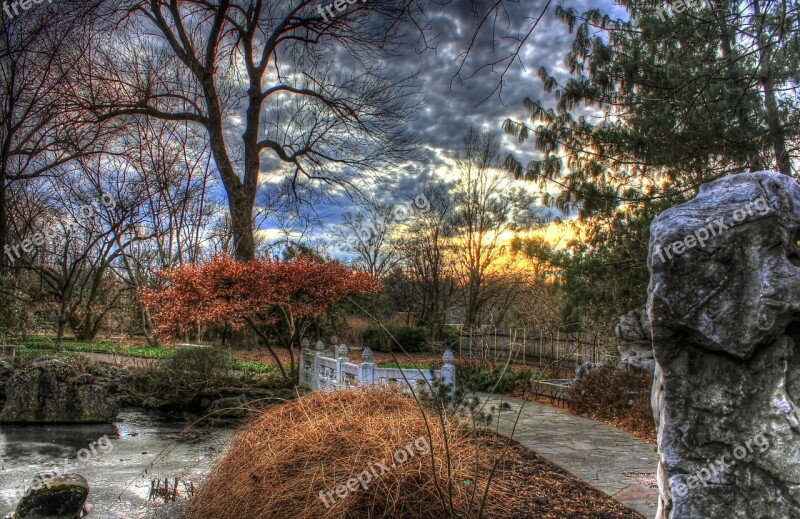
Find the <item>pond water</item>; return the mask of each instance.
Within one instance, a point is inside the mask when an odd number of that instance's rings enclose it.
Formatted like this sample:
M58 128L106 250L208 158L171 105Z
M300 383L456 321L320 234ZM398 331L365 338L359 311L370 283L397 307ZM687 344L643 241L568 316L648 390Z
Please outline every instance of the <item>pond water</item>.
M212 465L228 448L233 432L232 428L193 426L186 430L193 421L191 417L169 418L162 415L136 410L123 410L113 424L81 425L52 425L0 426L0 518L12 512L18 500L17 493L30 487L36 473L79 473L89 481L90 491L87 501L90 518L138 519L152 517L157 510L164 507L164 498L151 498L152 480L159 480L163 488L165 478L171 487L177 477L179 495L200 484Z

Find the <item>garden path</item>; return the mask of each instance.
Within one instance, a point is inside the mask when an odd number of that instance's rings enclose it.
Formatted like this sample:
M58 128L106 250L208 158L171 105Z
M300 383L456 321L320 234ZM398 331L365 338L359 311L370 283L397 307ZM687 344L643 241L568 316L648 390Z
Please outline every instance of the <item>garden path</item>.
M563 409L504 395L490 395L486 393L476 393L483 403L488 397L490 405L507 402L512 410L500 413L497 433L510 436L521 444L604 492L648 518L656 517L658 493L655 475L658 461L654 446L612 426L600 422L570 414ZM521 405L522 410L515 430L513 425Z

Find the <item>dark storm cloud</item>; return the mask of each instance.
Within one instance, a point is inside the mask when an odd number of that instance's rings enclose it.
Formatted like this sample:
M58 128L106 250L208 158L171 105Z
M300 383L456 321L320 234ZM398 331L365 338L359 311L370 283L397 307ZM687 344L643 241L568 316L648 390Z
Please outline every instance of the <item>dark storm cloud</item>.
M455 155L468 128L472 125L502 134L502 123L507 118L527 122L527 112L521 107L524 97L544 100L546 105L552 104L552 96L544 92L537 76L538 69L543 66L560 80L566 77L563 60L574 39L565 25L553 17L553 9L560 3L555 0L506 72L507 61L488 67L514 52L520 38L524 37L546 4L543 0L507 2L494 19L494 35L491 23L486 23L470 49L470 43L488 5L487 1L477 5L469 0L454 0L442 6L430 5L424 14L431 27L427 33L430 44L436 48L419 53L418 33L410 32L407 45L399 49L398 55L383 63L385 73L403 78L418 72L425 101L410 128L419 137L421 144L419 165L411 169L395 168L387 173L393 184L392 189L374 189L372 193L377 200L390 205L411 199L428 186L440 180L435 173L443 164L443 159ZM333 205L317 206L319 218L327 224L337 224L345 211L358 211L357 207L342 191L335 193ZM598 8L615 15L623 13L608 0L591 2L582 0L559 2L566 8L573 7L579 14L591 8ZM518 159L526 161L536 158L531 143L519 143L508 137L503 137L504 153L514 152ZM343 49L336 56L337 71L346 72L350 58ZM469 50L468 58L459 71L464 54ZM502 79L502 91L496 90Z
M523 121L527 116L521 104L525 97L550 100L536 75L539 67L544 66L552 73L563 72L563 59L574 38L568 31L566 25L555 19L552 13L558 2L554 2L523 48L518 58L501 79L508 62L504 61L492 67L487 66L510 55L547 3L541 0L505 3L505 9L497 14L494 33L490 24L484 24L459 74L459 66L487 6L485 2L478 7L478 14L469 0L457 0L427 13L432 19L431 33L435 38L436 50L417 55L412 52L388 64L399 73L418 69L424 82L427 105L418 115L413 127L423 138L426 145L446 150L450 155L457 149L466 130L472 123L500 133L502 122L508 117ZM593 7L609 10L614 7L610 2L581 2L563 2L564 7L573 7L579 13ZM503 80L502 92L492 93Z

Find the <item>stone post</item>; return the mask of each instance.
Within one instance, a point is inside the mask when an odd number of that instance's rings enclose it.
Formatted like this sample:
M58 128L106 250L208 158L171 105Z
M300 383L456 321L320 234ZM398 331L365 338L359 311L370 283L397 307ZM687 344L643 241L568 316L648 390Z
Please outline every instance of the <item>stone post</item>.
M338 355L336 359L336 382L338 387L344 387L344 378L342 370L342 363L349 362L348 355L348 348L345 344L341 344L338 349Z
M800 518L800 367L800 286L800 186L789 176L767 171L727 176L704 185L694 199L663 212L651 223L648 264L650 275L648 310L656 365L652 401L657 423L659 503L657 519L710 518Z
M374 385L375 381L375 365L373 361L373 353L370 347L365 347L362 353L362 357L363 361L360 365L359 374L359 383L366 386Z
M321 389L321 382L319 374L321 365L320 362L320 357L321 357L325 347L324 342L320 338L315 344L315 352L313 366L313 377L312 384L313 388L317 389Z
M454 364L454 355L451 349L449 348L445 350L443 357L443 365L441 369L442 381L443 384L449 387L449 391L453 391L455 389L456 377L456 368Z
M306 387L307 382L307 376L305 367L306 363L305 362L307 355L309 355L309 342L307 338L302 338L301 342L301 346L299 364L299 372L298 376L299 380L299 385L302 387Z
M329 339L330 357L335 359L336 357L337 359L337 349L339 345L339 340L337 336L336 335L332 335Z

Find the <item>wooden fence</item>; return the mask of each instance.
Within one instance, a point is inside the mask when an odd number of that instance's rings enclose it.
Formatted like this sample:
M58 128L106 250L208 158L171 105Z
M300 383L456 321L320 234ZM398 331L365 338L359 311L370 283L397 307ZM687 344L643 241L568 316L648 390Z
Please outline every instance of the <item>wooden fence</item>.
M461 358L477 358L499 362L505 361L510 355L516 364L541 365L563 360L573 365L577 365L584 362L616 364L619 355L609 351L608 345L601 343L595 334L572 334L556 332L546 332L525 328L502 329L485 327L468 330L459 325L453 325L460 330L460 340L456 350Z

